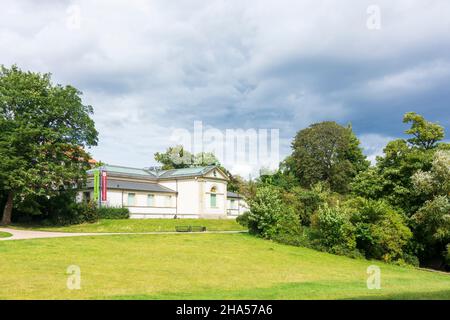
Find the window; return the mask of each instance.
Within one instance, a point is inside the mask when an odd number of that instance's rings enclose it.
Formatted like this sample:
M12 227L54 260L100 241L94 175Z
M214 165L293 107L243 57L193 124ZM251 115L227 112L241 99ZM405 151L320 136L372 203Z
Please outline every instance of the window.
M135 204L135 193L128 193L128 206L134 206Z
M217 197L216 193L217 191L217 187L215 186L213 186L210 191L210 207L213 208L217 207Z
M167 196L163 197L165 198L165 207L171 207L172 205L172 196Z
M147 199L147 206L151 207L154 206L154 195L152 194L148 194Z
M214 208L217 207L217 195L215 194L210 194L210 207Z
M235 200L231 200L230 203L230 208L232 209L236 209L236 201Z

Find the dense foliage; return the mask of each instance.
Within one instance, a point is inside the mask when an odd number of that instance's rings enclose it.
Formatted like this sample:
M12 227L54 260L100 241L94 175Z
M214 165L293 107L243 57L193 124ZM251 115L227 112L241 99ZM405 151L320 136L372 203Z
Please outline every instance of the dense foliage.
M320 207L314 217L312 226L313 228L313 240L319 249L337 254L350 254L355 251L356 247L355 229L350 220L350 216L346 210L339 206L331 207L325 205Z
M36 195L27 197L24 200L17 204L14 221L23 223L25 222L30 223L30 222L42 224L55 225L63 225L76 224L88 222L93 222L97 221L99 217L96 205L92 203L76 202L76 191L71 190L67 191L62 191L49 197Z
M76 192L72 190L60 192L50 197L42 196L27 197L17 205L15 217L15 222L24 223L34 223L50 225L65 225L96 222L100 219L129 219L129 212L128 208L103 207L99 208L93 202L80 202L76 200Z
M411 127L404 132L410 136L406 139L398 139L388 143L375 165L369 167L359 148L359 142L349 127L342 127L333 122L315 124L297 134L292 145L294 151L281 164L278 172L270 176L261 176L254 186L254 192L249 195L250 213L240 222L248 225L253 233L282 242L307 246L333 253L399 263L405 263L443 269L450 267L450 145L442 142L444 135L444 127L428 121L420 115L411 112L404 116L403 122Z
M339 192L348 192L348 186L352 179L357 173L366 169L369 165L362 152L359 141L353 132L351 127L343 127L334 122L324 122L315 124L307 128L298 132L292 144L293 150L291 158L291 170L295 175L300 183L304 187L310 187L319 182L327 182L330 186L331 190Z

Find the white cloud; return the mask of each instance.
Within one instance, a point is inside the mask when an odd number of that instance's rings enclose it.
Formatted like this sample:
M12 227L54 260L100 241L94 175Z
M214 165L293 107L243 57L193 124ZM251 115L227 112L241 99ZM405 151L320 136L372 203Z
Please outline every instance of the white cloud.
M361 142L361 145L366 155L368 160L372 163L372 165L376 164L376 156L383 156L383 150L386 146L388 142L393 140L396 138L377 134L369 133L358 136Z

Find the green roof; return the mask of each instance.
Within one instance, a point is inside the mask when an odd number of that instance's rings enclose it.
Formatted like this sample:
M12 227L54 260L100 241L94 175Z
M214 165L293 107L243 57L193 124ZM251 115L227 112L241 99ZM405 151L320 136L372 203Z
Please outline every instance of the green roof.
M108 172L121 174L128 175L134 175L143 176L151 178L156 178L156 176L150 172L144 169L120 166L109 165L105 165L101 167L94 169L88 171L88 173L92 173L96 170L100 169Z
M152 179L166 178L189 177L201 176L209 171L216 166L210 166L190 168L174 169L170 170L156 171L151 171L146 169L142 169L129 167L109 165L104 165L104 166L94 169L88 171L88 174L92 174L95 170L103 170L112 173L129 176L135 176L144 177Z
M207 172L211 169L215 167L213 166L209 166L205 167L200 167L190 168L176 169L168 170L159 172L158 177L159 178L183 177L186 176L197 176L202 175Z

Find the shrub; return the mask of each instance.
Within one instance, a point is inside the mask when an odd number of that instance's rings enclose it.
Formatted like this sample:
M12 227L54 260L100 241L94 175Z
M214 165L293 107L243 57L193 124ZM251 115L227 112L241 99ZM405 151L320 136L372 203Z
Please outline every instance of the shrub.
M423 261L424 261L438 257L440 260L444 260L445 256L441 253L446 250L446 246L450 241L450 202L448 196L437 196L432 200L427 202L413 215L412 219L415 224L415 237L417 241L421 246L420 254Z
M281 243L298 246L309 246L309 241L308 237L300 223L298 215L292 207L285 206L283 213L277 219L273 234L271 235L271 239Z
M261 237L269 238L276 233L276 226L277 222L281 216L286 210L286 206L282 203L280 191L275 187L268 185L257 188L255 196L251 199L249 199L249 209L248 222L249 232L255 234L263 236Z
M361 198L355 198L346 203L351 213L350 220L355 228L356 244L358 249L365 254L367 258L381 259L385 261L393 261L403 259L404 254L403 250L413 235L407 226L404 217L394 209L387 203L383 201L369 200ZM407 259L412 261L412 258Z
M87 222L94 222L98 220L98 214L96 205L92 203L80 203L76 202L76 193L72 190L62 191L58 194L51 197L39 196L31 196L26 198L17 205L17 214L14 216L16 221L24 223L28 222L29 223L36 222L51 225L62 225L77 224Z
M98 221L98 213L96 205L91 202L89 203L74 203L66 207L67 211L58 210L52 211L48 222L58 225L62 225L77 224L88 222L90 223Z
M240 215L236 218L236 222L245 227L248 227L249 225L249 212L247 211Z
M304 226L288 224L289 225L282 225L272 237L272 240L281 243L289 245L307 247L312 247L309 234L309 228Z
M130 217L130 213L128 208L112 207L100 207L102 208L98 208L98 215L100 219L127 219Z
M300 224L304 226L309 226L311 222L311 217L325 201L323 195L319 192L314 191L316 190L309 190L297 187L292 189L290 193L284 193L283 197L286 202L294 208L298 215Z
M334 207L330 207L326 204L324 204L313 217L312 222L312 227L313 229L312 236L315 247L323 251L343 255L355 255L356 243L353 225L350 223L349 216L345 209L339 206Z

